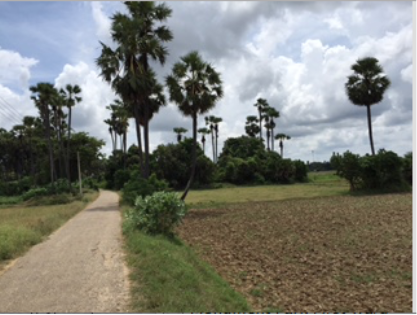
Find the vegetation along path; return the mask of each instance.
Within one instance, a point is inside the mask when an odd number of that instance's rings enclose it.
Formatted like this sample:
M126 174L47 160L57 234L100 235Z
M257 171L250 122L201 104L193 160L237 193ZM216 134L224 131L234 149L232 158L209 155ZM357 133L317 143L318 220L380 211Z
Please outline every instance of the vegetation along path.
M124 264L122 249L122 237L120 227L120 213L118 209L118 194L107 191L102 191L99 198L60 229L51 235L48 240L34 247L24 256L18 259L0 278L0 313L58 312L79 313L96 312L105 313L125 312L127 308L129 293L127 269Z

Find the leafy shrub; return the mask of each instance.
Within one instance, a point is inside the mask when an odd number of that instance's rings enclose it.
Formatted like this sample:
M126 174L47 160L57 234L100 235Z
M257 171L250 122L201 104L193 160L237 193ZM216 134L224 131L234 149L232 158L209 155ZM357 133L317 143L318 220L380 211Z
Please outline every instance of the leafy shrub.
M97 191L99 190L99 184L97 180L93 178L89 177L83 180L83 186L94 190Z
M148 180L145 179L141 176L139 171L133 171L130 176L130 180L125 184L122 190L122 202L129 205L134 205L135 201L138 196L145 197L159 191L168 191L169 187L168 183L164 180L159 180L154 173L151 175Z
M304 162L299 160L292 161L295 168L295 174L294 176L296 181L303 182L307 181L308 175L307 176L308 171L308 167L307 166Z
M48 191L48 194L61 194L69 192L69 188L70 186L68 180L63 178L56 180L53 184L49 183L49 184L45 186Z
M20 195L27 191L31 188L32 184L32 179L29 177L24 177L20 180L16 181L4 182L0 182L0 195L5 196L13 196Z
M47 188L41 187L37 187L39 188L33 188L28 191L22 195L23 202L33 198L41 196L45 196L48 195L48 191Z
M124 232L137 228L148 234L163 234L167 236L173 236L173 230L175 226L179 225L187 212L187 208L185 204L175 192L157 192L152 195L144 198L140 197L137 197L134 208L127 210L124 226Z
M375 156L366 155L360 159L362 183L364 189L378 189L399 190L403 190L404 182L402 171L402 167L403 161L398 155L391 151L380 150Z
M125 184L126 183L128 182L130 178L130 174L129 170L125 170L121 169L122 170L117 170L114 175L114 182L113 187L115 190L119 190L123 188Z
M330 163L335 170L336 168L336 174L341 177L346 179L350 185L350 190L353 191L359 189L361 185L362 179L361 180L362 171L360 161L360 156L347 151L342 155L344 156L336 155L332 156Z
M403 159L393 152L391 151L380 150L375 156L366 155L362 157L358 155L353 154L348 151L343 154L343 156L337 155L332 156L331 161L332 165L336 170L337 175L349 181L351 191L358 190L371 190L394 191L405 191L410 188L404 179Z
M412 152L406 153L403 159L403 176L405 181L410 185L412 185L413 177L413 157Z

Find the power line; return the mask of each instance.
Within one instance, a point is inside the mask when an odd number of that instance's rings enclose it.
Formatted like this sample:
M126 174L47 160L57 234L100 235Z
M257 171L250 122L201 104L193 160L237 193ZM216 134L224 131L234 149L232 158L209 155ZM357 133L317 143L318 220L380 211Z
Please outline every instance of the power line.
M3 102L3 104L5 104L8 109L14 116L17 120L21 120L20 115L20 113L19 113L1 96L0 95L0 100L4 101Z
M11 115L7 112L5 111L4 110L1 106L0 109L0 113L6 120L11 122L15 124L19 124L22 122L18 122L13 116L9 116Z

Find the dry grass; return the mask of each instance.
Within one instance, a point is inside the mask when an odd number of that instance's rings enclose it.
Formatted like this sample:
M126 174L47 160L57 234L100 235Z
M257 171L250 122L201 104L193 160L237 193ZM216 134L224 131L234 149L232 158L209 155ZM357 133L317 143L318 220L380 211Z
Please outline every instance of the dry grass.
M391 194L387 195L354 197L346 196L266 202L252 202L232 204L221 208L192 210L179 230L180 238L197 250L201 257L211 264L232 286L246 297L255 311L276 310L290 312L412 312L412 194ZM234 198L244 201L252 194L256 196L256 188L249 188L246 193ZM223 197L219 194L217 200Z
M92 192L85 195L82 200L78 200L67 204L63 204L46 206L35 206L29 207L25 205L17 205L4 208L0 208L0 271L3 264L3 267L8 260L15 258L23 253L32 246L42 241L43 238L51 233L63 224L70 218L80 211L85 208L87 203L97 198L99 192Z

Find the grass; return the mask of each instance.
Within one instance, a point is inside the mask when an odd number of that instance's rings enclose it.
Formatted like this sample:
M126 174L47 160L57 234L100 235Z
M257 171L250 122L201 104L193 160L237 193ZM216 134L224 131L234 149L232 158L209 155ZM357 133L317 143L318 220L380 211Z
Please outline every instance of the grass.
M229 284L218 275L213 268L198 257L191 248L185 245L178 239L171 239L161 236L148 236L139 231L133 231L125 232L125 238L127 253L127 260L131 271L130 275L131 281L131 310L136 313L184 313L231 312L249 312L250 310L244 297L232 289Z
M211 207L216 208L223 206L230 203L254 202L263 201L276 201L290 199L296 199L329 196L349 195L349 186L346 180L340 178L332 172L312 172L308 174L309 182L287 185L270 185L247 187L232 187L207 190L193 190L189 192L186 202L194 208L207 208Z
M69 219L84 208L87 202L94 200L98 196L98 192L86 193L82 200L76 200L67 204L44 206L28 206L25 204L20 204L12 206L0 208L0 264L4 265L7 260L13 259L24 253L32 246L40 242Z
M0 196L0 209L3 208L5 208L7 206L17 204L22 202L22 200L21 196Z

